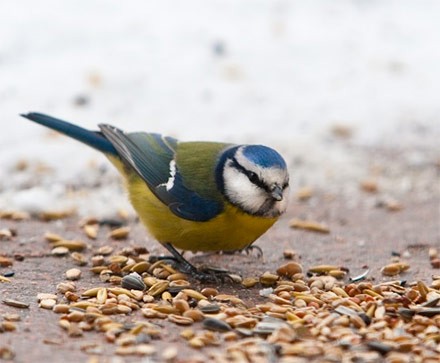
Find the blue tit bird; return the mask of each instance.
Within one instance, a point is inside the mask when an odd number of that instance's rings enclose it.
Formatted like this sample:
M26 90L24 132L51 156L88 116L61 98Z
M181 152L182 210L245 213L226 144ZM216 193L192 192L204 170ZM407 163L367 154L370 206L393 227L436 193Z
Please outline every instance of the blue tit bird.
M100 131L91 131L41 113L29 113L22 116L37 123L58 131L103 152L124 178L131 203L145 226L162 245L167 248L181 266L182 271L202 279L207 277L184 258L176 249L195 251L231 251L245 249L270 228L285 211L287 206L289 185L289 176L285 161L279 153L268 147L260 145L238 145L215 142L181 142L173 138L154 133L140 132L127 133L115 127L105 124L99 124Z

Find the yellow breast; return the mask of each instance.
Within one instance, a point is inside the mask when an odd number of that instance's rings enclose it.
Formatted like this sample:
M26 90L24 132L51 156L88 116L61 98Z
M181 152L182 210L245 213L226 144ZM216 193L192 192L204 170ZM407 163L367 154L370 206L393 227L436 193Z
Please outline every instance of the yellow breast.
M127 179L127 187L131 202L143 223L157 240L162 243L170 243L176 248L193 251L224 251L241 249L246 247L252 243L276 222L277 218L267 218L249 215L243 212L231 204L227 203L223 212L216 217L206 222L192 221L180 218L171 212L169 208L154 196L143 180L136 175L129 175L122 173ZM112 160L120 171L119 165Z

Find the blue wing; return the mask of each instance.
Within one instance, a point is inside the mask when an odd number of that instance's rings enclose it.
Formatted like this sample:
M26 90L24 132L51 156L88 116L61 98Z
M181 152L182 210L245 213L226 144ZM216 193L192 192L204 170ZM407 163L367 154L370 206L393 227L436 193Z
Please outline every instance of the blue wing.
M177 140L170 137L163 137L159 134L138 132L127 134L117 128L107 125L99 125L102 133L112 144L123 161L135 170L138 175L144 180L155 196L168 206L175 215L188 220L197 221L207 221L218 215L223 209L222 203L202 197L197 192L186 187L182 176L174 160L175 153L177 148Z

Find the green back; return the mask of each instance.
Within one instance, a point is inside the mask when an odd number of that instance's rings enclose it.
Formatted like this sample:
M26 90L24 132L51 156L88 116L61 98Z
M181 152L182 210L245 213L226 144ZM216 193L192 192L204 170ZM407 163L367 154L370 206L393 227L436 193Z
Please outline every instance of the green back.
M176 163L183 177L185 185L190 189L195 191L203 197L209 199L213 199L218 201L222 201L222 196L217 187L216 180L215 169L219 158L223 150L233 145L232 144L212 142L180 142L177 146L177 152Z

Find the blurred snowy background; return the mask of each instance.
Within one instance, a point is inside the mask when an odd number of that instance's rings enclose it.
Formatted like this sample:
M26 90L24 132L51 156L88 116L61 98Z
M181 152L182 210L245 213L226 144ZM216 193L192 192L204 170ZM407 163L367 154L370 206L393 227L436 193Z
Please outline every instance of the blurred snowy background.
M84 146L18 117L19 113L34 111L44 112L94 129L97 123L110 123L129 131L154 131L188 140L211 140L267 144L281 151L289 162L295 186L308 185L319 187L344 184L349 189L357 188L359 179L371 175L371 163L365 150L396 150L405 157L404 167L438 163L440 128L440 2L436 0L287 1L213 0L162 1L72 0L10 1L0 1L0 208L37 211L50 205L54 208L78 207L84 213L126 205L117 177L104 157ZM415 187L410 179L401 189L407 192ZM390 185L400 176L395 172ZM92 196L95 203L83 203Z

